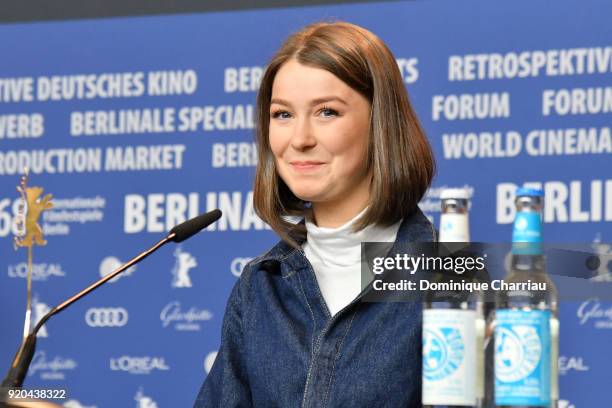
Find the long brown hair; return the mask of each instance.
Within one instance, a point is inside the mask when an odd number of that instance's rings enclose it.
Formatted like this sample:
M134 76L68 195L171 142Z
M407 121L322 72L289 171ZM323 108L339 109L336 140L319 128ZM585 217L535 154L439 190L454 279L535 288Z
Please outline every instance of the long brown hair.
M369 145L367 151L367 165L372 174L370 197L372 201L367 210L354 226L357 231L371 224L390 225L412 213L430 185L435 169L433 153L417 117L410 103L396 60L384 42L368 30L346 22L313 23L289 37L274 56L264 73L257 98L257 124L258 160L254 189L254 207L259 217L270 225L282 239L294 246L305 239L306 232L303 224L294 224L286 216L304 216L308 204L295 196L278 174L269 142L270 105L273 81L282 64L294 58L301 64L328 71L365 97L371 104Z

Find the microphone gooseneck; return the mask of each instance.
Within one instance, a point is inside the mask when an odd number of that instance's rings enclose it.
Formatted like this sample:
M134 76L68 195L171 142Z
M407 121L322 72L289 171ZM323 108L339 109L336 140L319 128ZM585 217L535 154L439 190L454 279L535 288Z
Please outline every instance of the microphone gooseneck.
M130 260L115 270L50 310L45 316L40 319L32 331L24 340L16 354L6 376L2 382L0 388L4 389L9 388L18 388L22 386L25 377L34 354L36 346L36 336L41 327L45 324L50 317L60 312L100 286L141 261L170 241L179 243L189 238L216 221L221 217L222 212L217 209L188 220L174 227L166 236L151 247ZM2 401L3 393L0 389L0 402Z

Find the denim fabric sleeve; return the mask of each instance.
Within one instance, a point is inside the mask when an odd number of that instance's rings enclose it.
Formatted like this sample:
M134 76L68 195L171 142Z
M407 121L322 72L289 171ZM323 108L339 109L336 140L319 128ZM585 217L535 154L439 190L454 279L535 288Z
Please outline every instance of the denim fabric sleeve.
M241 280L238 280L231 293L227 304L222 327L221 345L213 365L200 390L193 408L226 407L252 407L251 396L243 354L244 346L244 337L242 319L242 307Z

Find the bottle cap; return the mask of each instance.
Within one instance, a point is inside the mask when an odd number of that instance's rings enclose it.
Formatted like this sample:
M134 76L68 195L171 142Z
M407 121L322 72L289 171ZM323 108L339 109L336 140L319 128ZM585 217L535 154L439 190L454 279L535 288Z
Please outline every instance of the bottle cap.
M462 199L466 200L470 199L468 190L463 188L449 188L443 190L440 195L440 199L442 200L449 199Z
M524 187L518 187L516 191L516 196L530 196L543 197L544 195L543 190L541 189L530 188Z

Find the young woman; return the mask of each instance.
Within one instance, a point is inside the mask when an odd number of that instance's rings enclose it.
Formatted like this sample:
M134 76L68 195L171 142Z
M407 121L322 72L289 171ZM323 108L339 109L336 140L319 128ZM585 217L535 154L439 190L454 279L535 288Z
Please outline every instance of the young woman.
M362 289L360 243L370 241L403 243L434 241L436 232L417 206L429 185L434 172L433 154L409 101L396 61L386 45L372 33L351 23L316 23L289 37L271 61L263 77L257 101L259 158L254 189L255 209L282 239L276 246L247 265L230 296L224 318L221 345L216 360L198 396L195 407L401 407L420 406L421 378L421 308L419 302L360 302L370 288ZM299 216L305 220L295 225L288 216Z

